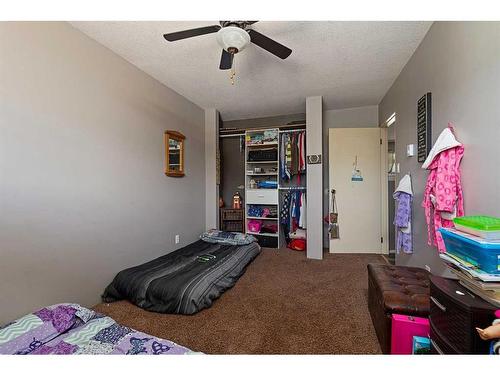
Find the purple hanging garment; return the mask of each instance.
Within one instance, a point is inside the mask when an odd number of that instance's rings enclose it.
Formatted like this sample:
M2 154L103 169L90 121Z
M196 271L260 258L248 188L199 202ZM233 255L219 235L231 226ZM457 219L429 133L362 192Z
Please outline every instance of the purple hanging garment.
M396 250L398 254L402 249L404 253L413 253L412 238L412 230L411 226L412 216L412 198L413 194L411 186L411 178L407 173L401 180L392 197L396 200L396 207L394 223L396 227Z

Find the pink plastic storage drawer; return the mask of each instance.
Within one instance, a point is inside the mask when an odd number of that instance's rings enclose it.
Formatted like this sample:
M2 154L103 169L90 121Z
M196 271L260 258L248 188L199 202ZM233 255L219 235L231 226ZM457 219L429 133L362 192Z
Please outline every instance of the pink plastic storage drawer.
M430 332L429 323L428 319L419 317L415 317L397 314L393 314L392 317L391 350L391 354L412 354L413 342L413 337L415 336L428 337Z

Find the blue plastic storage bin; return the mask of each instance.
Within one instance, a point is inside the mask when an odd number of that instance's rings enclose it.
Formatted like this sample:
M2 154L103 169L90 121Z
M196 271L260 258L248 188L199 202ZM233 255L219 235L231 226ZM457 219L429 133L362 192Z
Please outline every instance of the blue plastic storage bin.
M439 228L439 230L444 240L447 252L471 264L487 273L494 274L500 274L500 242L496 241L496 242L487 241L479 237L452 229Z

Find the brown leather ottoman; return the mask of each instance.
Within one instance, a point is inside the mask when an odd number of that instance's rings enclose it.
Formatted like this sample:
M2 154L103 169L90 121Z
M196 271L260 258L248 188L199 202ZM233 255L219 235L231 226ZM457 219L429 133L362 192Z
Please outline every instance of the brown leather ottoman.
M368 301L369 309L374 327L383 353L389 354L391 346L391 321L392 313L414 316L428 317L429 313L429 272L421 268L398 266L393 266L381 264L368 264Z

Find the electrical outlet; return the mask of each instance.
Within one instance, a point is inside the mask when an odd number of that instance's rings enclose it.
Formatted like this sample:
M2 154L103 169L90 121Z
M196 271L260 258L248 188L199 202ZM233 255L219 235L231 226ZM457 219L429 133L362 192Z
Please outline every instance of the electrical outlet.
M429 265L425 265L425 269L429 272L431 272L431 269Z
M179 244L180 240L180 235L175 235L175 244Z

